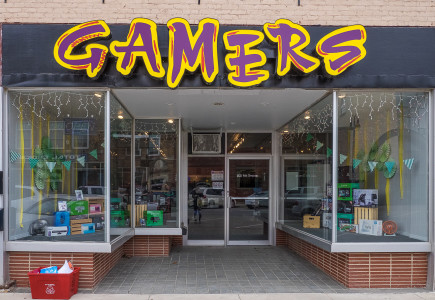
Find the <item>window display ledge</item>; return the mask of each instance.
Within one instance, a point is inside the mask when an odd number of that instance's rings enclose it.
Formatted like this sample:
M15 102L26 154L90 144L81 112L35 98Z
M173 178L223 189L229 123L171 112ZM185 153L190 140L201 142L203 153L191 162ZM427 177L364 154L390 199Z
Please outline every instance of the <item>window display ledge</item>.
M135 228L135 235L182 235L182 229L180 228Z
M296 228L277 222L276 224L276 228L305 241L329 252L353 253L370 252L377 253L382 252L386 253L409 252L431 252L432 247L430 242L400 242L378 243L363 243L359 242L355 243L341 243L337 242L335 243L325 240Z
M99 243L95 242L51 242L29 241L28 240L24 242L20 241L21 242L12 241L6 242L6 251L16 251L39 252L47 252L47 249L50 249L50 252L83 252L106 253L112 253L112 244L103 242Z
M318 237L318 236L313 235L296 228L286 225L283 224L279 222L276 222L276 229L278 229L303 240L320 248L329 252L331 252L332 244L331 242Z

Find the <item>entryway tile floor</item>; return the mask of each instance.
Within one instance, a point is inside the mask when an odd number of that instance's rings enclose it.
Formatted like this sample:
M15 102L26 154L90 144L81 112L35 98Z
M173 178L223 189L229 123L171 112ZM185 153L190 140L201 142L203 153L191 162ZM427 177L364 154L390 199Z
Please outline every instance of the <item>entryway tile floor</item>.
M186 246L173 248L169 257L159 258L140 257L124 258L118 263L92 292L98 294L209 294L272 293L347 293L352 291L339 283L304 259L283 247L261 246L198 247ZM395 290L402 292L424 292L422 289ZM390 288L387 292L394 292Z

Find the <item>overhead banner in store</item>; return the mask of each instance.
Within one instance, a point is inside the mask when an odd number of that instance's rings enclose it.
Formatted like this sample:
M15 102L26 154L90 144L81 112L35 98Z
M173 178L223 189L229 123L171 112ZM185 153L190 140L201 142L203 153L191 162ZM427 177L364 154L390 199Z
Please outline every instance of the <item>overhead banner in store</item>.
M129 78L140 63L146 68L147 74L154 78L166 80L166 84L171 88L177 88L187 71L191 73L199 70L205 83L212 84L220 72L218 48L219 21L207 18L200 21L195 33L186 20L179 18L172 19L167 23L168 39L167 66L165 70L159 45L159 37L156 24L149 19L137 18L132 21L127 35L124 40L112 40L109 46L97 43L101 39L111 39L111 30L103 20L92 21L77 25L60 35L54 46L53 52L56 62L66 69L86 71L88 78L97 79L103 73L109 53L116 58L116 71ZM224 60L227 71L225 73L230 84L237 87L250 87L260 85L271 77L270 71L263 68L267 60L267 55L257 47L266 40L275 48L275 74L281 78L293 71L303 74L309 74L321 66L325 75L332 77L339 75L363 59L366 55L365 43L367 35L365 28L360 25L347 26L331 31L318 40L313 52L304 51L310 42L310 35L305 28L288 20L281 19L273 23L264 24L263 31L248 29L227 30L221 35L225 53Z

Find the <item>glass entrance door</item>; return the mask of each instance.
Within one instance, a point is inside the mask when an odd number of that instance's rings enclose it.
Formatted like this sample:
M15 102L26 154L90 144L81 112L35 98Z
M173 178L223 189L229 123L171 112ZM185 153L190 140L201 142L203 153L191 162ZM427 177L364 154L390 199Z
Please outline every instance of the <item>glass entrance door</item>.
M227 214L228 218L227 227L227 244L231 245L240 244L269 244L269 175L270 163L269 159L236 159L230 158L228 161L228 170L227 209Z

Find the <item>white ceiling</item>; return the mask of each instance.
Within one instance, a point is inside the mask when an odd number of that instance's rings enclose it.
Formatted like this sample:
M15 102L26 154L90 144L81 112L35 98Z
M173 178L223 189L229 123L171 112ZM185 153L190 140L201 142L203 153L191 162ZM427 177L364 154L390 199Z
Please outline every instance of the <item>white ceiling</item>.
M276 130L323 96L328 91L322 90L284 89L275 90L271 89L251 89L247 90L235 89L178 89L174 90L164 89L117 89L112 91L116 96L136 118L181 118L184 129L205 130L210 129L262 131Z

